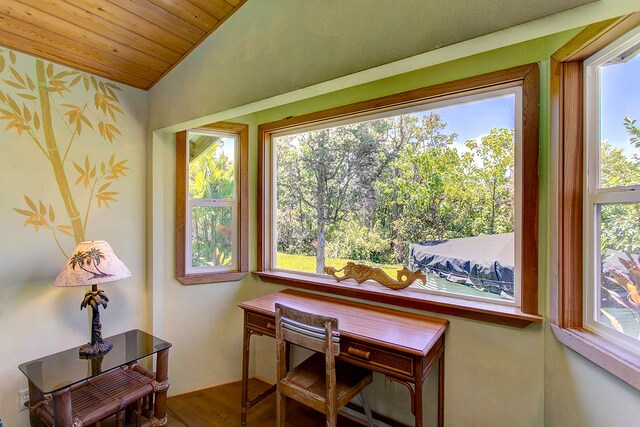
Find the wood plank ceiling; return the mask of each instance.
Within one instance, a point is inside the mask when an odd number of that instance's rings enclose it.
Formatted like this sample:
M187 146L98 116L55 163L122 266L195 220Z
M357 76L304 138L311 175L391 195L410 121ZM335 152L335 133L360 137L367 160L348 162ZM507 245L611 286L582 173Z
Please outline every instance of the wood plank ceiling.
M247 0L29 0L0 0L0 45L138 88L147 90L175 66L240 7Z

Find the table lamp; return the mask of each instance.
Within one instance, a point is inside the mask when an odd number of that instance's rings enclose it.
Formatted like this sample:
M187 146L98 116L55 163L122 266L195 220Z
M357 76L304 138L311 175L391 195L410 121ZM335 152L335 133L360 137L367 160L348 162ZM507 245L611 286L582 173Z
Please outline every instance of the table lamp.
M80 309L91 306L92 310L92 316L91 339L90 343L81 346L79 350L80 356L85 358L99 355L107 352L112 348L112 344L104 340L101 335L101 328L99 310L100 304L106 309L109 300L102 290L98 290L98 284L110 282L129 277L131 273L106 241L87 241L78 244L72 255L62 268L55 281L54 286L61 287L84 286L92 285L92 289L86 293Z

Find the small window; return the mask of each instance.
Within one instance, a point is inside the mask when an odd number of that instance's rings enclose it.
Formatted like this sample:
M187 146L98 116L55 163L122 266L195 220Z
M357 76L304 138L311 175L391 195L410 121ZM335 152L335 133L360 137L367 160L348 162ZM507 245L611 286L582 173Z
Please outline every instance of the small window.
M178 133L176 138L177 148L177 228L176 253L177 278L186 284L236 280L242 277L247 270L246 231L246 170L247 154L246 125L217 124L203 128L193 129Z
M586 163L584 217L585 237L585 299L584 322L585 327L601 335L605 335L624 345L640 348L640 127L640 79L640 29L636 29L584 61L586 90L585 129L586 134L585 143Z

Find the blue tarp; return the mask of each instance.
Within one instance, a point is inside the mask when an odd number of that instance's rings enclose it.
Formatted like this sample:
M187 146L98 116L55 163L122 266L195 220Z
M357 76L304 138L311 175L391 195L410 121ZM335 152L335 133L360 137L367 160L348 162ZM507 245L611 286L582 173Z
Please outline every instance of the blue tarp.
M514 299L514 266L515 250L513 233L500 234L435 241L426 241L410 245L410 264L412 269L420 268L423 272L435 274L449 281L465 285L483 291Z

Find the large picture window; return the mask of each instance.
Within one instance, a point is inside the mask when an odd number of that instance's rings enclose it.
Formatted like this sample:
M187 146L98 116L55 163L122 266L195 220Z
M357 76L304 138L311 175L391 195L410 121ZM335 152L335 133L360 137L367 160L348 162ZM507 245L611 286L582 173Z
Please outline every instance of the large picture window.
M585 224L585 278L586 282L584 320L587 328L625 344L640 348L640 200L640 127L637 122L640 116L640 29L636 29L584 61L585 85L586 89L585 128L586 179L584 212Z
M326 266L341 268L349 261L368 264L384 269L392 278L402 266L414 270L419 268L428 275L426 285L418 281L411 285L414 289L426 292L441 292L465 298L484 299L507 304L517 304L520 287L515 242L520 240L516 217L516 199L520 196L521 182L516 159L521 157L521 129L515 125L521 112L521 89L516 87L486 92L389 112L389 117L377 118L359 117L352 123L334 123L320 129L273 134L275 203L272 214L275 219L273 269L323 274Z
M237 280L247 272L246 233L247 213L246 200L247 126L227 123L220 123L206 127L179 132L176 138L177 147L176 236L176 262L177 278L185 284L202 283Z
M261 126L263 182L261 277L288 284L332 284L325 267L341 268L348 262L361 263L380 268L393 278L402 267L426 272L426 283L416 282L401 294L405 306L407 297L427 302L432 294L466 302L465 307L478 303L511 307L509 313L537 314L537 264L537 130L523 116L535 114L537 124L537 92L537 66L523 66L518 71L510 70L438 87L434 87ZM326 291L359 296L358 289L341 283ZM384 291L383 287L369 282L365 295ZM377 301L394 302L394 294L374 297ZM524 90L526 75L529 86Z

